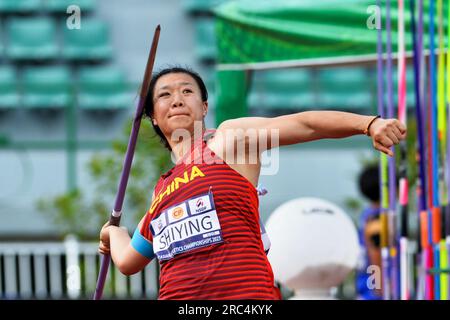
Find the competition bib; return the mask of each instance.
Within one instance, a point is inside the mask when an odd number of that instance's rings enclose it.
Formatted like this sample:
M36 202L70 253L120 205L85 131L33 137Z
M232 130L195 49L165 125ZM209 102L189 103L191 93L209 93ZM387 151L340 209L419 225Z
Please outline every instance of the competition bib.
M168 260L179 254L210 245L223 242L222 233L213 198L213 194L210 192L202 195L196 196L169 208L162 212L158 218L152 220L150 227L153 237L153 246L154 252L160 261Z

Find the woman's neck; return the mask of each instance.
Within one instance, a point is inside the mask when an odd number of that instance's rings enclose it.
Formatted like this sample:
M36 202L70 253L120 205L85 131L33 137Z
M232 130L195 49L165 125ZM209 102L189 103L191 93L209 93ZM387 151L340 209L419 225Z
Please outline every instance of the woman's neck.
M192 144L194 143L194 139L192 136L191 139L184 139L175 143L171 146L173 155L175 158L176 162L177 162L184 157L187 153L191 151Z
M197 141L203 141L203 135L206 129L203 124L203 126L198 128L193 132L189 135L182 137L181 136L179 140L170 142L175 162L178 162L188 153L191 151L193 144Z

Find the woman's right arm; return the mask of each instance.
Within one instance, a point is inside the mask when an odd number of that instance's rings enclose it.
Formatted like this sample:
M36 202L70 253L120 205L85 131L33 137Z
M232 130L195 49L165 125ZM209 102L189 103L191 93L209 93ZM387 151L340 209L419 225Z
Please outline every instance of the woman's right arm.
M126 228L123 227L111 226L108 221L101 229L100 236L99 253L104 254L110 254L114 263L121 273L128 275L134 274L140 271L152 260L153 256L152 244L140 234L139 230L140 230L146 216L144 216L139 223L132 240ZM153 192L152 203L154 199L155 195Z
M111 226L108 221L103 227L100 234L100 239L99 252L102 254L111 254L111 257L114 263L121 273L128 275L134 274L142 270L151 260L150 258L144 256L133 247L131 239L126 228L123 227ZM138 229L139 231L142 221L139 224Z

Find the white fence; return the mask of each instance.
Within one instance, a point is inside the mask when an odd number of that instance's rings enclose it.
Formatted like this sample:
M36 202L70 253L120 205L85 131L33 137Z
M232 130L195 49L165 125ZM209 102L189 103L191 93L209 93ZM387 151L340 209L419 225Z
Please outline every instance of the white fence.
M0 299L92 299L94 293L101 261L101 256L97 253L98 243L78 242L75 238L68 236L64 242L7 242L0 243ZM143 271L131 276L126 276L120 273L111 261L102 299L153 299L157 298L158 282L158 264L153 260Z

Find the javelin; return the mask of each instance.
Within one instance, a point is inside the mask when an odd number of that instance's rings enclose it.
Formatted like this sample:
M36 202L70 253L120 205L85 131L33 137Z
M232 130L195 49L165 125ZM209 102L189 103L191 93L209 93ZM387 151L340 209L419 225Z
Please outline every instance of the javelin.
M400 219L401 223L400 238L400 298L403 300L409 300L409 291L408 282L409 278L408 253L408 188L409 186L407 173L406 150L406 141L402 141L400 144L401 148L400 165L399 176L400 174L399 189ZM398 64L398 116L400 121L407 127L406 94L406 73L405 44L404 31L405 27L404 18L404 4L403 0L399 0L398 3Z
M417 155L419 172L419 176L417 184L417 194L419 198L418 207L418 224L419 228L417 245L418 243L418 252L417 259L420 265L424 265L425 261L425 258L423 249L426 242L426 233L427 223L426 219L427 213L427 194L426 192L427 188L426 184L424 132L424 127L422 111L422 98L420 84L423 75L422 70L421 51L418 36L420 36L421 32L416 32L415 15L415 0L410 0L411 26L411 31L414 55L413 64L414 77L415 107L415 114L417 125ZM422 300L424 295L424 273L420 270L419 273L416 291L416 300ZM421 18L423 14L423 1L419 0L419 29L423 28Z
M389 258L389 265L391 298L395 300L399 298L398 278L397 274L398 268L396 246L396 232L395 228L396 222L396 186L395 181L396 177L395 168L395 154L390 158L388 160L388 172L389 176L388 183L389 194L388 221L388 236ZM386 13L387 49L387 94L388 92L387 101L387 114L390 119L394 117L393 95L392 62L392 48L391 13L391 0L386 1ZM395 150L391 148L393 152Z
M383 300L390 300L389 272L388 241L387 242L388 234L388 221L387 217L388 203L387 170L387 157L384 153L380 153L380 163L379 165L381 209L380 215L381 225L381 235L382 275L383 282L382 284ZM383 98L384 93L383 80L383 61L382 57L383 53L382 32L381 27L377 30L377 90L378 112L383 119L385 115L385 108ZM381 0L377 0L377 5L381 8Z
M110 216L109 221L110 225L119 226L122 213L122 207L134 153L139 130L145 102L151 77L160 33L160 25L158 25L155 30L151 48L147 62L142 85L140 92L132 129L129 140L119 184L118 191L116 195L114 208ZM94 300L98 300L101 298L111 258L109 254L103 255L95 292L94 296Z

